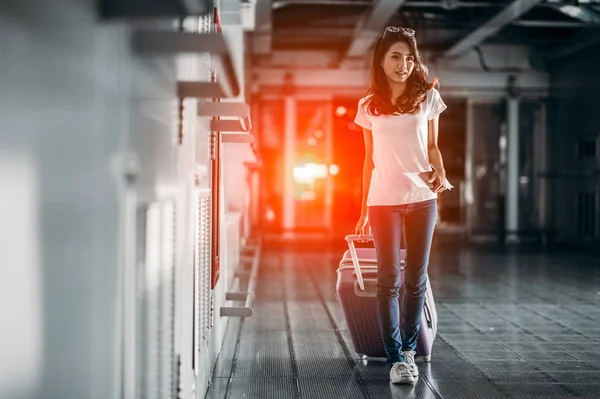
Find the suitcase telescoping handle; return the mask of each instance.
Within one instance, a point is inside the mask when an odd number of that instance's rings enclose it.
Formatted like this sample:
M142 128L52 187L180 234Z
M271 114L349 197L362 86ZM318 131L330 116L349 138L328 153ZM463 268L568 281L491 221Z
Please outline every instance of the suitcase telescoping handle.
M357 255L355 246L354 241L373 241L373 235L363 235L351 234L344 237L346 241L347 241L352 261L357 279L358 284L361 291L366 291L365 286Z

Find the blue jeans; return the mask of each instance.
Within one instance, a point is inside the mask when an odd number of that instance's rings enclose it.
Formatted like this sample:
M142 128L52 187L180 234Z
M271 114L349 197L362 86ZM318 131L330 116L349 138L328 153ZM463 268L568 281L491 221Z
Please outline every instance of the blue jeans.
M405 360L402 352L415 350L426 292L427 270L431 245L437 214L437 201L433 199L427 201L391 206L370 206L368 210L378 261L377 306L380 330L384 342L388 365ZM400 259L401 237L404 227L405 232L406 254L406 262L403 282L401 271ZM404 287L402 298L399 298L402 283ZM400 303L402 314L400 318Z

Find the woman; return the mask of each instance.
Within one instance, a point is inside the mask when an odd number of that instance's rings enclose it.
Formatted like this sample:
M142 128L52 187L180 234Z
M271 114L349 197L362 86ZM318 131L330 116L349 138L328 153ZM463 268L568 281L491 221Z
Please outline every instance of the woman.
M380 329L385 345L391 381L395 383L414 383L418 373L414 358L426 288L428 260L436 218L436 194L452 187L446 178L441 154L437 144L439 115L446 107L434 85L437 79L428 84L426 69L419 54L413 30L388 26L376 44L373 54L372 75L368 95L359 101L355 123L362 127L366 153L363 170L363 192L361 216L356 226L356 234L364 235L369 224L372 230L378 261L377 303ZM402 321L400 326L399 292L401 284L400 254L401 232L405 225L406 258L404 294L401 299ZM419 172L431 172L420 185Z

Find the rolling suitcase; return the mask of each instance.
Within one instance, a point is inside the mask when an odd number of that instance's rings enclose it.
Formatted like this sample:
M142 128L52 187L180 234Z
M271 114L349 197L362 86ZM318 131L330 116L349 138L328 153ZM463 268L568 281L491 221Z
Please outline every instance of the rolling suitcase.
M344 254L337 270L337 297L340 303L351 337L356 353L363 357L385 357L384 344L379 331L376 300L377 284L377 260L374 248L355 248L354 241L360 240L372 240L371 236L349 235L345 237L349 248ZM428 363L431 358L431 350L437 331L437 314L430 284L428 280L419 334L417 338L416 357L422 358ZM404 268L405 250L401 249L402 271Z

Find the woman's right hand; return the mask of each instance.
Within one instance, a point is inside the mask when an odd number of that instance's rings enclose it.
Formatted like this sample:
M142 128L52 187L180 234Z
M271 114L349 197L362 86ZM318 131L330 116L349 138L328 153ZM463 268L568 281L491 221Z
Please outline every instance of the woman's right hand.
M369 235L371 234L371 228L367 216L361 216L356 226L355 230L355 234L360 236Z

